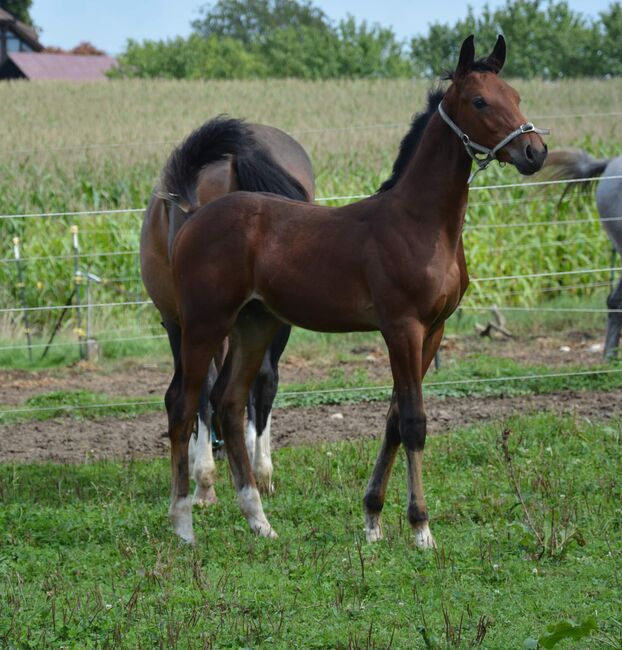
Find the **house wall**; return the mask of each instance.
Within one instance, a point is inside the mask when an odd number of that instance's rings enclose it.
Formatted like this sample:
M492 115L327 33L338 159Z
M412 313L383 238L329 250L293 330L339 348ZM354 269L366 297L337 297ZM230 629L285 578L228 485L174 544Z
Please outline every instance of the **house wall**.
M22 72L10 59L8 59L0 64L0 80L23 79L25 75Z

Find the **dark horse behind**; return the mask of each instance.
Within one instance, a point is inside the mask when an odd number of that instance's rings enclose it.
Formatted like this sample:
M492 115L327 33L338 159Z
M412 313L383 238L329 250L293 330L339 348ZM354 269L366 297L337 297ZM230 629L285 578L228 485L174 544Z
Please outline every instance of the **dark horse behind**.
M211 395L218 426L222 431L240 506L252 530L267 537L275 534L264 513L244 441L244 403L266 349L283 322L325 332L380 330L388 347L394 386L383 442L364 498L366 535L371 542L382 538L381 517L388 480L400 443L406 452L408 484L407 515L419 547L434 546L423 489L423 451L427 432L421 383L440 343L446 319L455 311L468 285L462 236L472 162L481 170L494 159L513 164L521 173L530 174L541 168L547 152L538 130L520 113L518 92L497 76L505 61L505 42L500 36L491 55L476 62L472 36L462 43L459 61L447 91L430 94L427 110L417 118L402 143L392 178L372 197L340 208L316 206L264 194L238 192L209 203L188 219L175 240L172 261L174 285L182 331L182 389L172 384L167 398L173 479L170 515L177 535L192 542L192 514L188 499L189 484L187 448L205 374L222 340L229 335L229 351ZM168 177L168 192L183 193L183 179Z
M192 211L227 193L242 190L274 193L293 199L312 201L314 194L314 176L309 158L301 145L281 130L260 124L247 124L240 120L220 117L205 123L172 152L163 170L160 185L156 189L145 214L142 228L140 251L142 277L149 294L160 313L168 335L174 359L173 396L181 389L181 331L174 293L170 257L177 233ZM287 342L291 327L285 323L276 332L264 357L247 399L248 414L247 445L258 484L266 493L272 490L272 466L270 450L270 431L271 411L278 384L278 362ZM193 473L196 483L194 503L206 505L215 501L214 483L215 473L211 437L211 409L207 397L217 371L212 363L210 371L205 373L198 409L199 415L196 439L192 437ZM173 177L180 186L174 195L167 194L165 190ZM226 346L217 355L217 362L224 357Z

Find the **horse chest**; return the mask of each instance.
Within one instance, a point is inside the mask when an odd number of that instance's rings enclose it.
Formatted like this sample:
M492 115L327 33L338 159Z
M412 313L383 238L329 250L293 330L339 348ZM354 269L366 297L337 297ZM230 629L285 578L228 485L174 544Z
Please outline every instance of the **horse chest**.
M428 280L423 288L428 298L424 304L427 304L427 309L422 309L422 315L427 322L432 323L436 323L446 320L456 309L460 301L462 293L460 268L456 259L447 267L440 272L438 268L431 279L428 275Z

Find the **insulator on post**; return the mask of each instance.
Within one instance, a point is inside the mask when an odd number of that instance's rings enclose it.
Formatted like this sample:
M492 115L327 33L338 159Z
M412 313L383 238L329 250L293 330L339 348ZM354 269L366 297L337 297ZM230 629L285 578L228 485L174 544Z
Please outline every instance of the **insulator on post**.
M72 225L70 228L70 233L72 234L73 242L73 247L76 251L79 250L79 244L78 237L79 229L77 225Z

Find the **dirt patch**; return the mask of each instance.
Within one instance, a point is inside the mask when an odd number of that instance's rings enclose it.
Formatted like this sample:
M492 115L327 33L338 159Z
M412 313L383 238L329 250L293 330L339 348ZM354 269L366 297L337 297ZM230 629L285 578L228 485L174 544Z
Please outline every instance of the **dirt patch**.
M162 436L166 429L166 418L163 412L147 414L130 418L105 418L93 420L75 420L71 418L60 418L43 422L29 422L0 427L0 462L46 462L76 463L104 459L128 459L163 457L168 451L168 439ZM564 391L546 395L507 397L453 398L427 398L426 403L430 433L437 434L474 424L490 421L497 422L512 415L544 412L569 413L581 418L599 420L622 417L622 388L610 391ZM387 405L380 402L299 408L275 409L273 417L273 439L275 447L312 444L374 438L382 434Z
M55 391L86 390L108 396L147 395L163 396L172 375L171 363L166 360L155 363L131 360L98 365L81 362L70 367L36 371L0 370L0 404L14 407L39 394ZM474 353L510 358L521 363L542 365L554 368L580 364L588 367L602 362L602 348L599 341L591 334L583 332L570 332L563 335L508 339L492 339L478 337L446 338L441 346L441 363L453 358L464 358ZM279 367L281 384L301 383L321 380L337 370L349 377L362 370L370 381L391 384L391 376L387 351L382 345L352 347L348 361L329 359L308 359L286 354Z
M78 420L70 417L0 426L0 462L81 462L89 460L144 458L159 457L167 453L168 441L163 435L167 427L165 413L161 412L123 418L115 417ZM125 360L98 365L79 363L72 367L37 371L0 371L0 402L10 408L23 404L30 397L51 391L86 390L112 397L136 395L162 397L168 385L172 369L168 360L153 362ZM431 433L440 433L483 421L497 421L515 413L525 413L549 410L576 414L581 417L601 419L622 415L622 389L604 392L583 392L567 391L541 396L457 398L426 398L426 405ZM383 431L386 405L380 402L274 410L273 424L274 446L309 444L376 437ZM592 334L577 331L554 335L519 339L447 338L442 345L442 359L463 358L473 353L482 353L555 368L579 363L587 367L601 362L599 340ZM298 383L323 379L336 369L348 375L364 371L368 379L389 384L391 380L387 353L382 345L353 347L346 362L333 359L304 359L289 354L280 364L281 384Z

